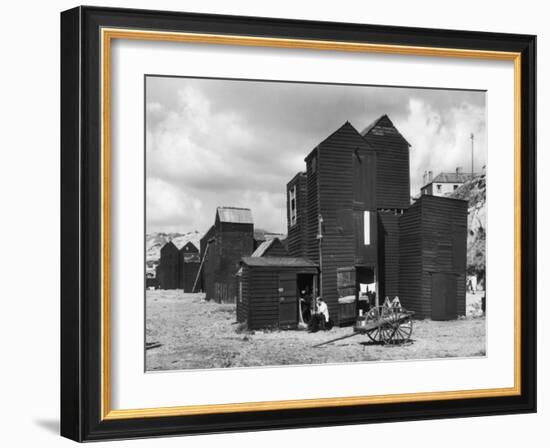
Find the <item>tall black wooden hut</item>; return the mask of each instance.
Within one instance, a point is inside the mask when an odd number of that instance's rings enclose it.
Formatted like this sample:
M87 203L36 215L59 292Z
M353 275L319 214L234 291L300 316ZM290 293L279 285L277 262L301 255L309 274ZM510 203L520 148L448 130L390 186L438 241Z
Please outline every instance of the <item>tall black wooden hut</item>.
M189 241L179 249L179 276L178 285L180 289L187 293L191 292L196 278L200 262L200 257L199 250L193 243Z
M402 305L408 309L415 310L417 318L430 318L434 320L452 320L465 313L466 259L468 202L462 200L426 195L422 195L402 216L399 223L400 231L399 292Z
M160 251L160 257L158 273L159 275L158 283L160 289L178 289L179 285L179 273L180 269L179 262L179 251L175 244L171 241L163 246Z
M239 263L242 257L250 256L254 250L253 221L251 210L246 208L228 207L217 207L214 224L201 240L201 248L202 270L202 286L208 300L214 300L218 302L234 302L236 297L235 276L239 267Z
M237 283L238 287L236 309L238 322L246 322L249 329L270 328L295 328L299 320L297 298L301 289L311 289L316 281L318 273L318 268L316 264L303 258L264 256L244 257L241 262L241 268L237 276Z

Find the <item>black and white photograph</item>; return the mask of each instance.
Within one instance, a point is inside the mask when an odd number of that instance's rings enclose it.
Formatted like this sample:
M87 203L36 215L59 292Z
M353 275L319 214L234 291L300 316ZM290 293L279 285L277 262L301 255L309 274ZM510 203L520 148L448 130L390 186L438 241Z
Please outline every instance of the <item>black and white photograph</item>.
M486 356L487 286L485 282L486 261L487 109L485 91L160 76L145 76L145 225L145 259L146 371L225 368L479 357Z

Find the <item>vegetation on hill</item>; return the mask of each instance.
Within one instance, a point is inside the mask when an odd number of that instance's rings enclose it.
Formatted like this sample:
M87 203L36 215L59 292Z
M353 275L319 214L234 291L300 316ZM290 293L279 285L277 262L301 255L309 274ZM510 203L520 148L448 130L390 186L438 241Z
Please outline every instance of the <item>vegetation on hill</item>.
M478 281L485 282L486 254L486 225L487 219L486 210L486 174L480 174L465 183L452 193L450 197L467 200L469 205L468 224L467 259L467 270L469 275L477 275Z

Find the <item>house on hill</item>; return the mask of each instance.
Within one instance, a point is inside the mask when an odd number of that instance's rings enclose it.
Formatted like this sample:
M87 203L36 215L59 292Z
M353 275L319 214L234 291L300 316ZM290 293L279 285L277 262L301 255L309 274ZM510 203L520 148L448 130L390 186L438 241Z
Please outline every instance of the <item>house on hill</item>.
M471 175L473 173L464 173L461 167L457 167L455 172L440 172L437 176L433 177L432 171L428 171L423 174L423 185L421 188L421 194L424 195L443 196L447 196L451 194L466 182L478 174Z

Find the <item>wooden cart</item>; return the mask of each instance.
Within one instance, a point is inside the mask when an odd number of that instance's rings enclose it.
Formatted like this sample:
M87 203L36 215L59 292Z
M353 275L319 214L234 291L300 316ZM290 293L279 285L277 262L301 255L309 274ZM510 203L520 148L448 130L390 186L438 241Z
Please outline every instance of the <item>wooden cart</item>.
M408 311L400 307L388 307L383 305L373 307L364 315L358 317L354 326L354 332L360 334L366 334L372 341L378 343L393 344L409 341L413 330L413 324L412 317L415 312Z

